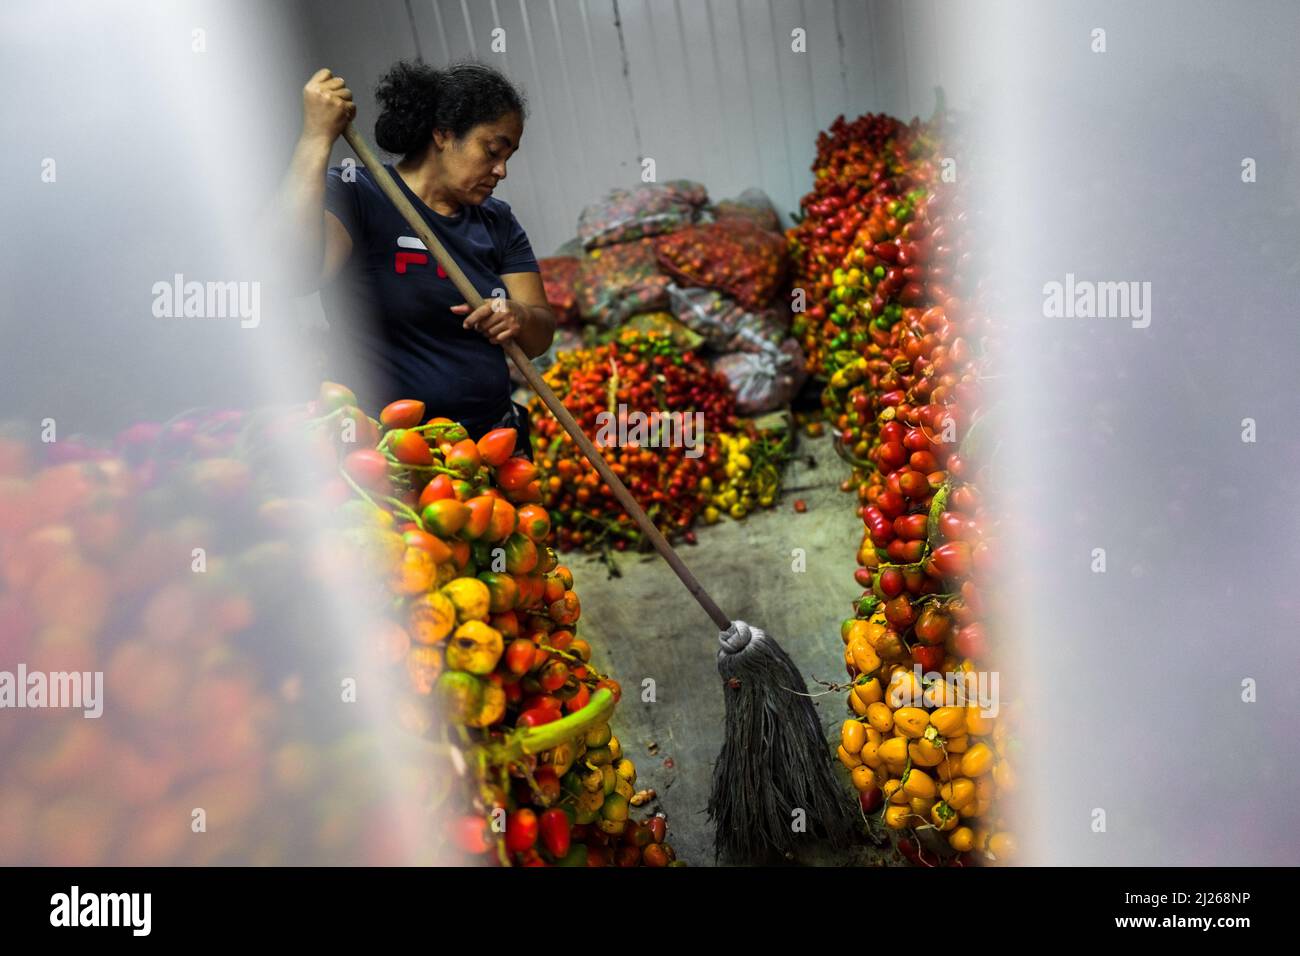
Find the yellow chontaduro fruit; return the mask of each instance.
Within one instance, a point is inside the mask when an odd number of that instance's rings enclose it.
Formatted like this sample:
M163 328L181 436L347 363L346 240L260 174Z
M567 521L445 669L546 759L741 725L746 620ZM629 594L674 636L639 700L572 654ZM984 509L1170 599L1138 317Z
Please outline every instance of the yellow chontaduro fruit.
M857 756L846 751L843 745L837 746L837 756L841 763L847 768L851 770L862 765L862 761Z
M864 636L854 637L848 646L848 652L852 663L859 674L870 674L876 671L881 665L880 658Z
M897 708L911 706L923 700L923 689L912 670L898 669L891 675L885 693L885 701L892 707Z
M875 702L867 707L867 719L871 726L882 734L888 732L893 729L894 721L893 713L884 702Z
M947 831L955 829L959 821L959 814L946 803L941 801L934 804L930 812L930 821L941 831Z
M925 706L932 708L942 708L946 706L955 706L959 704L958 696L953 687L945 681L933 681L925 690L923 697Z
M949 835L949 845L959 853L971 851L975 845L975 838L974 831L969 827L962 826L952 831Z
M899 830L907 828L913 815L910 806L903 806L891 805L885 809L884 822L888 828Z
M877 624L858 618L849 618L842 623L842 638L846 644L859 637L866 639L869 644L874 644L874 640L881 629Z
M896 768L900 773L906 765L908 757L907 742L905 738L898 737L885 740L879 748L879 755L890 769Z
M971 704L966 707L965 721L967 732L974 736L986 736L992 732L994 725L993 719L982 715L980 706Z
M962 756L962 771L965 776L975 778L990 772L994 761L993 753L987 744L980 742L969 748L967 752Z
M936 767L945 761L946 756L938 741L927 738L923 738L909 743L908 748L908 755L914 764L924 767Z
M476 578L461 577L455 579L443 586L442 592L451 602L455 608L458 622L463 623L471 620L486 621L489 615L490 593L486 584Z
M964 733L966 728L966 719L965 708L954 706L944 706L930 713L929 722L935 727L939 734L945 737L953 737Z
M948 738L944 746L949 755L959 754L963 754L969 749L970 743L969 736L963 733L962 735Z
M875 786L875 779L873 771L868 766L860 766L851 771L851 780L855 788L860 792L868 790Z
M940 797L950 806L958 811L962 811L975 800L976 794L975 784L967 778L958 778L948 783L943 784L939 790Z
M421 549L407 547L403 555L399 568L390 578L388 588L395 593L403 595L416 595L428 591L436 579L437 568L431 554Z
M926 799L915 797L910 797L908 803L908 805L914 815L922 820L928 816L935 802L933 799Z
M925 799L933 799L937 792L934 780L922 770L912 767L903 779L903 788L910 796Z
M867 739L866 728L859 720L844 720L841 730L841 744L847 752L855 755L860 752Z
M499 631L480 621L468 621L457 628L448 644L446 652L446 663L449 668L464 671L480 676L485 676L494 670L504 651L503 637Z
M428 646L440 643L450 634L456 625L457 611L451 600L441 592L430 592L413 599L408 608L408 628L413 639L418 644Z
M912 707L903 707L893 712L894 723L904 735L912 739L919 739L924 733L929 721L928 716L924 710Z
M960 756L950 754L946 759L935 766L932 771L938 780L947 783L962 776L960 761Z
M865 681L854 684L851 696L857 698L865 708L874 703L883 701L883 690L879 677L873 676Z
M864 744L862 749L857 756L862 763L868 767L874 769L879 768L884 762L879 753L880 747L880 742L874 742L869 740Z

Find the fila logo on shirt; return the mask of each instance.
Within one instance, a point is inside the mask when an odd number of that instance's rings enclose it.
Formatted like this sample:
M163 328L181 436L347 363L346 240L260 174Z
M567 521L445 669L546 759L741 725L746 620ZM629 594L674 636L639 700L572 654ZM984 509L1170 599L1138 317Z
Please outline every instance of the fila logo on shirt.
M422 250L420 251L399 251L395 253L394 268L396 274L406 274L408 265L427 265L429 261L427 248L419 238L411 236L398 236L397 244L401 250ZM439 263L436 270L438 278L447 278L447 274Z

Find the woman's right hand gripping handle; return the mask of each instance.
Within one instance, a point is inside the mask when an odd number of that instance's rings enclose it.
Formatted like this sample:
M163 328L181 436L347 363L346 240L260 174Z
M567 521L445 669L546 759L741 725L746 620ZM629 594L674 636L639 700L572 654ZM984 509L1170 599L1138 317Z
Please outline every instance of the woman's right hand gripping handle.
M356 107L352 100L352 93L343 78L335 75L327 68L322 68L311 77L303 89L303 139L322 141L330 146L356 115Z

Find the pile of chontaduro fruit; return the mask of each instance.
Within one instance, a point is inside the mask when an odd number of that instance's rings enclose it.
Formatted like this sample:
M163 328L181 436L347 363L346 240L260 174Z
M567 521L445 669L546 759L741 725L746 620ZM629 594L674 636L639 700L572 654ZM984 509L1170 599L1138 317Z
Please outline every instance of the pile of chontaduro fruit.
M549 512L541 504L537 468L526 458L514 455L515 430L497 429L472 442L461 425L440 417L425 421L423 403L403 400L385 407L369 444L342 457L342 479L359 504L350 544L392 595L391 612L376 633L391 666L406 673L401 722L415 734L446 737L457 762L468 766L469 805L454 815L452 839L465 856L521 865L664 866L676 863L662 814L638 822L631 814L654 794L636 790L636 769L608 725L621 687L592 664L592 647L579 636L580 605L571 572L557 561ZM346 408L349 396L336 394L326 400Z
M793 285L807 293L807 310L797 314L793 331L803 346L810 374L824 376L837 368L836 352L854 352L870 341L872 327L882 329L895 313L885 306L900 297L905 305L924 296L922 263L933 252L940 259L948 252L941 236L924 237L916 221L916 203L937 175L939 157L932 125L914 121L908 125L884 114L866 114L851 122L840 117L818 137L813 190L800 201L805 218L787 233L794 267ZM884 248L889 243L903 243L901 257ZM883 255L874 256L878 244Z
M265 414L197 411L125 428L111 443L67 437L47 444L26 443L22 424L0 440L0 669L102 678L94 720L80 708L6 710L0 725L0 862L9 865L388 865L435 860L403 844L392 824L404 813L418 813L435 787L436 753L417 739L386 754L381 740L341 698L337 673L344 655L328 636L338 633L323 597L326 566L312 559L335 532L304 520L312 484L296 454L289 481L279 485L268 462L248 454L250 438L270 425ZM408 784L397 793L374 786L399 764ZM266 443L284 448L283 434Z
M819 141L818 187L804 204L809 215L791 237L813 303L802 330L822 343L816 369L829 377L821 400L840 452L855 468L844 489L856 491L864 528L855 578L866 590L841 630L851 684L839 758L850 770L865 812L879 811L889 829L913 832L897 845L913 864L1013 861L1012 809L1004 798L1014 790L1014 707L997 700L993 653L987 625L990 586L996 576L997 517L985 504L979 487L987 480L978 446L985 401L980 384L997 355L976 343L994 340L984 311L956 294L971 286L961 197L939 177L941 116L923 126L869 116L837 125Z
M0 724L0 862L10 865L394 864L468 862L662 866L676 863L662 815L635 821L633 809L651 802L609 726L619 686L591 664L571 575L556 560L532 465L511 455L514 432L497 432L471 443L457 424L424 417L416 402L391 405L378 422L366 417L347 388L326 382L316 401L290 409L189 413L124 429L111 444L65 439L43 446L12 438L30 431L19 425L0 439L0 671L104 673L98 720L71 708L11 710Z
M668 539L688 533L710 500L710 488L728 480L723 452L717 435L737 431L734 397L726 378L711 371L707 361L692 350L681 349L666 336L624 331L614 341L596 348L563 353L545 375L548 384L604 454L610 466ZM543 482L542 493L556 525L560 550L637 547L641 540L640 531L569 436L538 400L534 400L535 451ZM651 426L651 413L681 415Z

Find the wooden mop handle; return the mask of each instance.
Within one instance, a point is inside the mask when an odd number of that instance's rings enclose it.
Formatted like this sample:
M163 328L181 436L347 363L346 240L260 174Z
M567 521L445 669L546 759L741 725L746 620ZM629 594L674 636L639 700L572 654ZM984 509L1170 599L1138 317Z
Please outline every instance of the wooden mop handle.
M626 511L720 630L729 629L731 621L716 604L610 467L602 455L547 384L514 340L507 340L502 347L532 388L572 438L597 471ZM349 123L343 135L382 191L392 202L446 273L472 309L477 309L484 300L420 215L353 125Z

